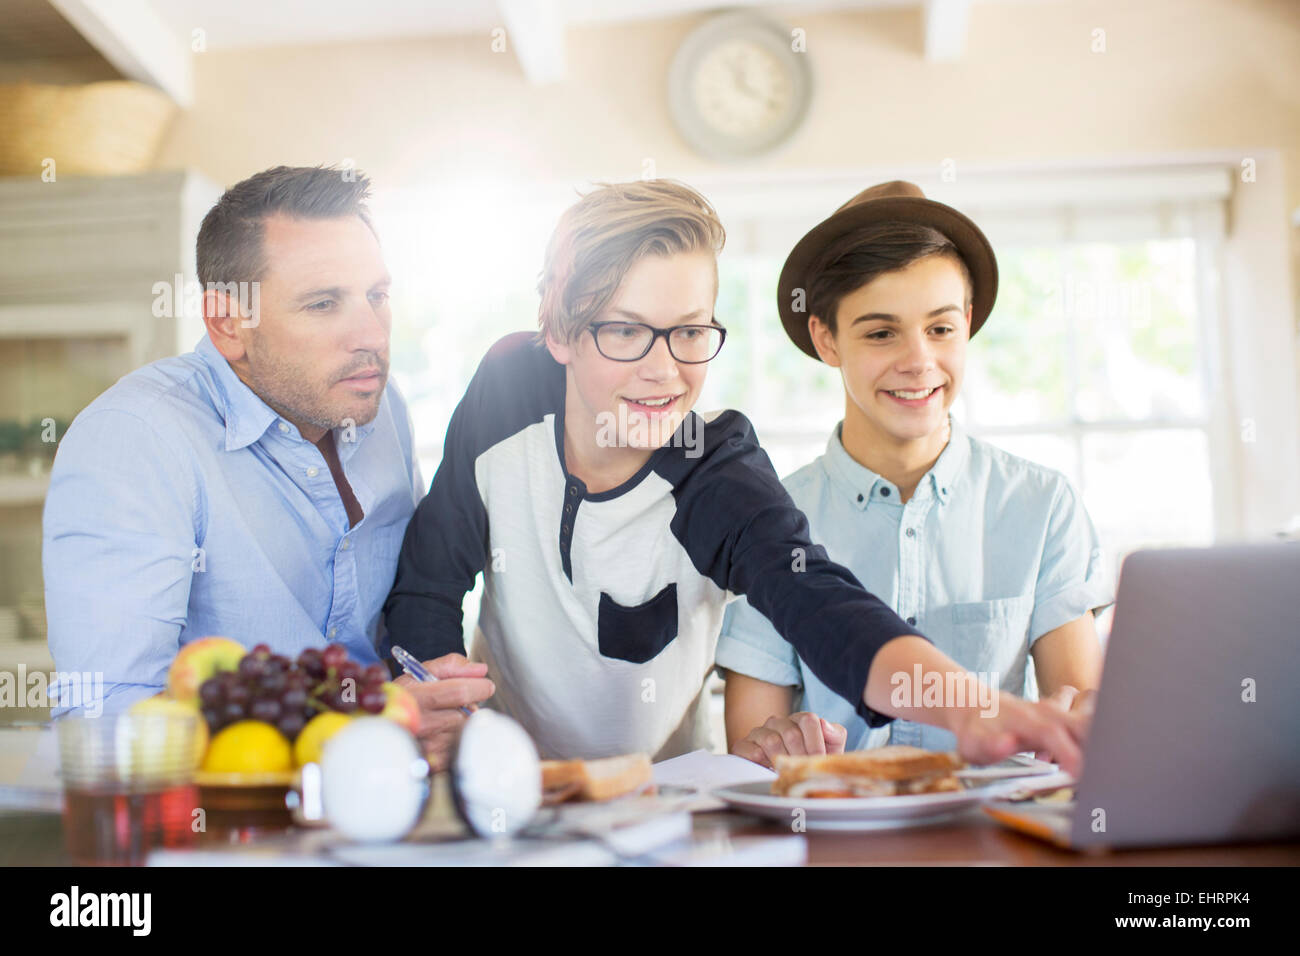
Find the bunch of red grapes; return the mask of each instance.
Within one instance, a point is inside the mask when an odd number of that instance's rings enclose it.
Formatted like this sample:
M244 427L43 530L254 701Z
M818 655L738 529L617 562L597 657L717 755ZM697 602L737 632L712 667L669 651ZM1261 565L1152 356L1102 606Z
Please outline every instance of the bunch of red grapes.
M338 644L302 650L296 661L272 652L266 644L258 644L241 659L236 670L218 673L199 685L201 712L212 733L240 720L251 719L272 724L292 742L311 718L324 711L382 713L388 699L382 685L391 678L388 671L381 663L364 667L349 659L345 648Z

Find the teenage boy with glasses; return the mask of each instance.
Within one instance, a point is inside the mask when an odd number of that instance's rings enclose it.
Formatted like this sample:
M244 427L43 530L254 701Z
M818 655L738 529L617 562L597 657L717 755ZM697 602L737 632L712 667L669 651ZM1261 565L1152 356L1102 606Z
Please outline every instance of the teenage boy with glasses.
M810 542L805 518L787 496L745 417L734 410L700 416L692 410L726 332L712 320L724 231L708 201L684 185L658 180L605 186L588 194L564 214L549 244L539 288L541 334L519 333L499 341L485 357L450 422L439 472L407 531L386 613L391 639L424 659L463 650L461 602L480 571L486 581L472 659L485 661L497 692L487 703L521 721L545 758L592 758L640 750L659 760L710 745L706 682L727 603L743 593L865 721L876 727L898 716L939 723L955 732L968 759L994 761L1024 746L1051 746L1075 760L1086 725L1081 718L1007 697L994 717L975 708L892 707L889 674L899 671L955 672L960 669Z

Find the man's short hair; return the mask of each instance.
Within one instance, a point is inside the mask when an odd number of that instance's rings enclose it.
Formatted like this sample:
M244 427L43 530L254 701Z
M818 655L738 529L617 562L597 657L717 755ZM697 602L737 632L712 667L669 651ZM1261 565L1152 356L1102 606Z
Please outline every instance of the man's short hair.
M613 184L600 183L563 214L549 242L538 287L541 298L538 318L542 337L548 335L560 342L571 342L596 320L611 302L630 268L645 255L665 256L708 250L713 256L716 289L716 257L725 245L725 231L712 206L701 194L683 183L662 179Z
M301 219L325 219L356 215L374 232L365 202L369 195L370 181L357 170L322 166L310 167L278 166L258 173L229 188L206 215L199 230L196 251L198 277L201 284L251 282L261 279L266 269L263 244L264 227L267 217L278 215Z
M818 317L834 334L836 330L836 315L842 299L883 274L901 270L924 257L940 256L954 260L963 275L966 289L965 307L971 306L973 285L969 269L954 243L945 235L932 227L904 221L881 221L855 230L830 243L810 266L807 303L809 313Z

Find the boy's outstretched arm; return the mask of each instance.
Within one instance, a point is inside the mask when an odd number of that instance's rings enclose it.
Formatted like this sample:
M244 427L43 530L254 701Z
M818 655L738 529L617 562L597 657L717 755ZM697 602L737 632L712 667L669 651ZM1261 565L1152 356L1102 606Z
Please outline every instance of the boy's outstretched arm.
M1064 770L1078 777L1082 769L1082 742L1086 739L1091 712L1065 713L1051 703L1026 701L1009 693L988 687L923 638L907 635L888 641L874 654L863 699L870 709L888 716L945 727L957 737L960 756L975 764L995 763L1021 750L1049 751ZM964 686L964 700L956 701L945 691L933 705L921 694L912 694L918 672L922 685L936 681L941 688Z
M893 717L944 727L955 734L962 758L980 764L997 762L1020 750L1038 750L1043 759L1052 759L1077 777L1082 767L1081 745L1086 736L1091 710L1068 713L1048 702L1031 702L984 685L923 638L904 635L886 643L874 656L863 700L871 710ZM844 752L845 728L807 712L791 714L793 688L773 684L728 670L725 697L725 718L729 752L771 768L773 756ZM922 685L932 680L940 687L963 687L964 700L954 702L946 692L932 704L900 692L908 682L915 682L919 667Z

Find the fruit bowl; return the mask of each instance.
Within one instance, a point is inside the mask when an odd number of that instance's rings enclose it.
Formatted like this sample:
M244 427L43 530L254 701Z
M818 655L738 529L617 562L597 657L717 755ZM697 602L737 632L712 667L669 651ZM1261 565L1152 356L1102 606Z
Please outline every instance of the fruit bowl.
M239 773L197 771L194 778L199 790L199 806L206 812L205 832L209 839L221 842L235 841L242 842L259 833L283 831L293 825L288 797L294 783L294 773L290 771Z
M195 783L202 788L256 788L279 787L286 788L292 786L294 781L294 772L289 770L252 773L218 772L199 770L194 773Z
M415 735L420 727L420 708L413 694L391 680L388 667L378 661L365 666L350 658L343 644L304 648L294 660L262 643L248 650L239 641L211 635L191 642L180 649L169 670L167 695L147 700L145 707L198 714L201 736L195 748L203 754L195 776L207 839L243 841L257 831L284 830L297 822L308 826L316 817L295 818L292 808L301 806L296 768L319 763L325 742L356 719L368 716L384 717Z

